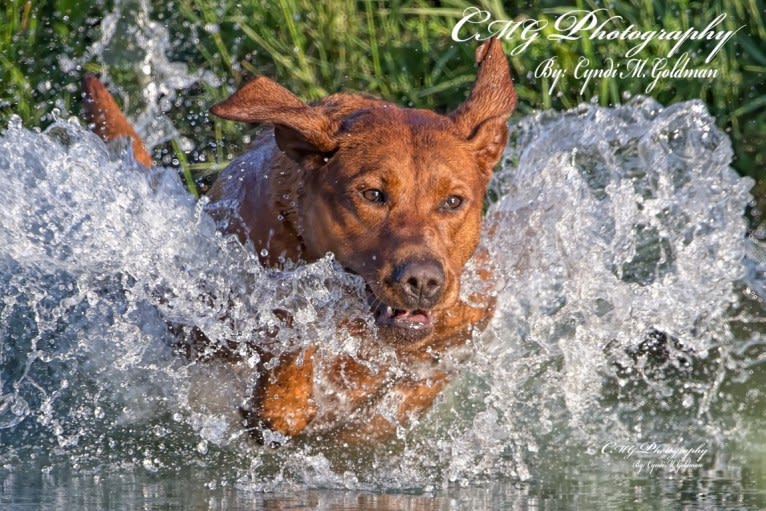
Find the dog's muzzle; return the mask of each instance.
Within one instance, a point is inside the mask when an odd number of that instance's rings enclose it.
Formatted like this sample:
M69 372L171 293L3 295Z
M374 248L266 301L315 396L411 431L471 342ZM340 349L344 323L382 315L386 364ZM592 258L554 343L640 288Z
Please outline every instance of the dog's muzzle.
M377 299L378 304L374 311L376 323L384 332L391 335L397 340L412 341L422 339L431 333L434 327L431 310L442 298L445 285L445 274L442 266L438 261L430 259L412 259L395 266L385 283L396 299L396 304L388 304Z

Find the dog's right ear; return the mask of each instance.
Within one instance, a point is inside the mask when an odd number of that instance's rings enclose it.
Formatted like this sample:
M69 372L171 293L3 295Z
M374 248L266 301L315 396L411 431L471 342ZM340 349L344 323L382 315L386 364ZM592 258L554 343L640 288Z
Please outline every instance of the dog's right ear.
M254 123L269 123L275 125L275 136L278 147L294 160L302 161L309 156L331 154L337 147L337 143L333 136L339 127L321 109L308 105L282 86L265 77L257 77L244 85L230 97L224 101L213 106L210 111L215 115L230 120Z

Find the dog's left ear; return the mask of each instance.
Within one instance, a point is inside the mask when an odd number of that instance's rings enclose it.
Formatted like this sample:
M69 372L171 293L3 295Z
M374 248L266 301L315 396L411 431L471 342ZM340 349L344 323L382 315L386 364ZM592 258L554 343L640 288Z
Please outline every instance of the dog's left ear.
M458 130L472 145L477 163L486 177L490 176L506 145L508 133L506 121L516 106L516 94L511 78L508 63L499 40L494 37L481 45L476 52L476 61L479 67L477 77L468 99L449 115Z

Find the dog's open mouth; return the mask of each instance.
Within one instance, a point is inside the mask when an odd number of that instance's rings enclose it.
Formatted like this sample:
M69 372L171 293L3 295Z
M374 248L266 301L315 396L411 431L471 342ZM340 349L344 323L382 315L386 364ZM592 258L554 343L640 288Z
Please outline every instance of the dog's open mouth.
M381 304L373 311L376 323L381 331L388 331L389 334L393 334L396 339L413 341L421 339L430 334L433 330L433 320L431 311L422 309L415 309L411 310L395 308L384 304Z
M396 309L385 305L381 305L376 312L376 321L383 326L396 326L394 327L416 330L427 329L433 327L431 311L419 309L413 310Z
M434 328L433 310L422 308L407 309L389 305L379 298L368 284L366 288L367 301L374 316L379 334L388 340L399 341L417 341L423 339L433 332Z

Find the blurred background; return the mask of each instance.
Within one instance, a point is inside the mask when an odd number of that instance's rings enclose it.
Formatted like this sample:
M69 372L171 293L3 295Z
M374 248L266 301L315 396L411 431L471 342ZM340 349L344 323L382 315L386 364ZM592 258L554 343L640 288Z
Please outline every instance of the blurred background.
M302 98L311 100L339 90L360 90L405 105L448 111L463 101L475 76L474 43L455 43L449 35L466 7L475 6L491 12L493 19L510 20L537 19L551 22L570 9L605 9L600 17L623 16L614 29L633 25L640 31L702 29L721 13L728 15L714 30L739 30L708 66L703 61L715 42L689 41L682 47L691 54L690 67L712 67L720 71L714 79L660 79L650 94L664 104L701 98L733 142L737 172L757 179L756 196L764 197L766 189L766 35L764 0L690 1L537 1L519 2L444 0L435 3L418 0L369 1L257 0L178 0L160 3L137 0L6 0L0 11L0 126L5 126L13 114L20 116L25 126L43 128L55 118L80 115L80 77L87 71L100 74L153 148L156 162L179 167L192 193L203 193L213 178L251 138L253 128L208 117L207 109L255 74L270 75ZM571 77L579 57L588 57L591 69L601 67L608 57L623 63L633 40L592 41L586 38L558 43L540 40L510 59L519 97L518 116L540 109L566 109L587 101L612 106L644 92L653 78L595 78L582 90L583 81ZM550 56L569 72L550 95L550 79L536 79L533 71ZM654 40L639 54L643 59L666 55L675 42ZM521 41L515 37L505 43L507 52Z

